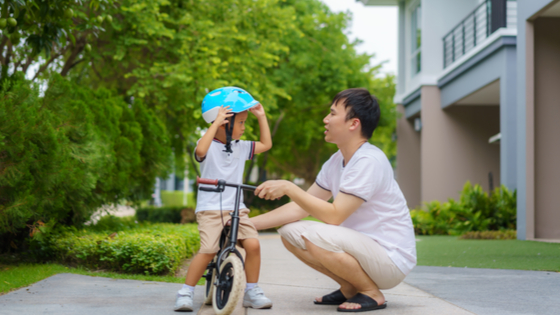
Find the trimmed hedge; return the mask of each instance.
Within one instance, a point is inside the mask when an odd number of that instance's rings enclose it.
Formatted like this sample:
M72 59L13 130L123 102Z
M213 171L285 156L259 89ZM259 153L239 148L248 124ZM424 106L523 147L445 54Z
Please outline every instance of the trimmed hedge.
M184 258L192 256L198 251L200 244L199 236L196 224L181 225L167 224L145 224L129 230L110 233L83 230L65 233L51 240L51 248L59 261L91 268L130 273L163 274L175 272Z
M194 213L194 209L186 207L146 207L144 208L140 208L136 210L136 216L140 222L164 223L192 223L196 221L196 218Z

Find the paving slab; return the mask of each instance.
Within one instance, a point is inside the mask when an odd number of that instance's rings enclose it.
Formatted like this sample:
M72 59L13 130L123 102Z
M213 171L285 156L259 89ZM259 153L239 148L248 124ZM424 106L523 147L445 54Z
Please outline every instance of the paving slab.
M182 286L179 284L147 281L127 280L69 274L58 274L38 282L28 287L0 296L0 314L5 315L40 314L55 314L108 315L131 314L139 315L166 314L174 314L173 308L177 290ZM195 300L196 312L202 303L204 288L198 285L195 292Z
M513 270L443 267L417 266L405 280L409 284L477 314L483 315L514 314L560 314L560 272Z

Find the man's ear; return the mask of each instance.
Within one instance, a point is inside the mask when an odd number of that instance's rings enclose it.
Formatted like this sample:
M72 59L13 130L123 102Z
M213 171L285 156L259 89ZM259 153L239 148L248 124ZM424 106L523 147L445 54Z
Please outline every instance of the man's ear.
M361 124L360 120L357 118L353 118L350 126L350 130L353 131L359 128L360 128L360 124Z

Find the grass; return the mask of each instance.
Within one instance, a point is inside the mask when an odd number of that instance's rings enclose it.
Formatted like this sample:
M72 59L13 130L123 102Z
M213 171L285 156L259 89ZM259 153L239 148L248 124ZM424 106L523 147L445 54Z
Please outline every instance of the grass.
M28 286L34 283L59 273L68 273L100 277L105 277L117 279L123 279L149 281L156 281L176 283L184 283L184 278L169 276L158 276L150 275L150 276L135 274L124 274L112 272L92 271L82 268L71 268L58 264L51 263L47 264L29 264L7 265L0 265L0 295L19 288Z
M434 266L480 268L505 269L560 271L560 243L549 243L530 241L508 240L460 240L454 236L417 236L417 245L418 265L425 266Z
M161 191L161 197L163 205L167 207L178 206L183 206L184 196L184 192L180 191ZM187 202L186 207L195 208L196 206L196 201L193 193L187 193Z

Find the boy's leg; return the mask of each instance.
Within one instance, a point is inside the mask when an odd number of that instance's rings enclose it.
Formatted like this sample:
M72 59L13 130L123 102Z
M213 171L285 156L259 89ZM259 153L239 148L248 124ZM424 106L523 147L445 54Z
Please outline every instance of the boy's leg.
M263 290L258 286L258 282L260 271L261 258L260 251L260 244L258 238L258 232L248 217L249 209L240 209L240 220L238 238L246 252L245 269L247 284L243 300L243 306L261 309L272 307L272 301L265 296Z
M260 248L260 244L258 239L252 238L240 240L241 244L246 251L245 270L247 281L247 283L257 283L259 279L261 261Z
M215 254L198 253L193 259L191 263L188 268L186 277L185 284L191 286L195 286L201 278L208 265L212 260L214 258Z

